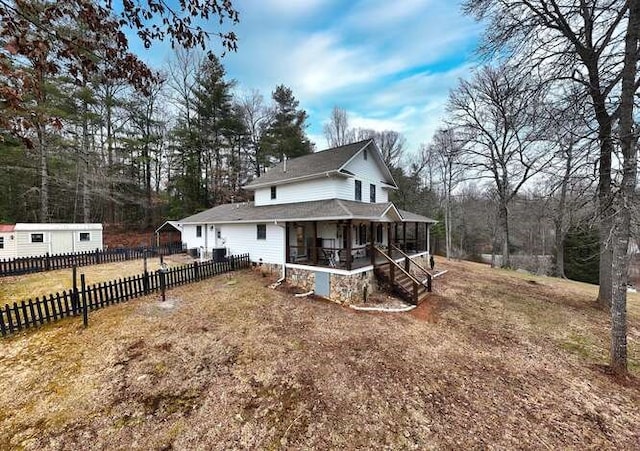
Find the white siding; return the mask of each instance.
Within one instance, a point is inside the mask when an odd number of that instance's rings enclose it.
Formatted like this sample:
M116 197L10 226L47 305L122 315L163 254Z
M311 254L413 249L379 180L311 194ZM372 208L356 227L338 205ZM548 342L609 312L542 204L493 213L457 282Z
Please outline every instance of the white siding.
M293 203L297 202L323 200L324 199L332 199L337 197L337 187L344 179L340 177L324 177L322 178L294 183L278 185L276 189L276 199L271 199L271 194L270 187L256 189L254 198L256 206Z
M355 176L346 178L338 176L326 177L280 185L276 186L276 199L271 199L271 186L255 189L254 198L256 206L293 203L307 201L312 201L337 198L347 200L355 200L355 180L360 180L362 184L362 195L361 202L370 203L370 184L376 185L376 203L388 203L388 188L383 187L382 181L386 178L385 172L381 169L373 152L369 149L367 160L364 160L364 152L361 152L344 168Z
M370 148L368 154L368 159L364 161L364 151L357 154L353 160L349 162L345 168L348 171L356 175L357 178L368 184L373 183L379 186L386 177L380 167L376 162L376 158L371 154L373 153Z
M202 230L202 236L197 238L197 225L185 224L182 230L182 242L186 244L187 249L199 248L202 247L206 252L210 252L213 248L217 247L215 239L215 226L212 224L201 224Z
M0 251L0 260L7 259L15 258L17 255L16 245L15 232L0 232L0 237L3 238L3 247ZM12 240L12 236L14 237Z
M77 252L95 251L97 249L103 250L103 235L102 230L88 230L86 231L81 231L73 232L74 236L74 251ZM90 233L90 241L80 241L80 233Z
M42 231L15 231L17 251L16 253L18 257L41 256L49 252L50 232ZM44 242L40 243L31 243L31 234L35 233L42 233L44 236Z
M284 260L284 226L272 224L266 224L266 240L257 240L257 224L223 224L219 226L221 229L221 243L224 242L223 246L227 248L227 253L234 255L249 253L251 261L276 264L282 264Z
M362 181L362 196L361 201L367 203L370 201L370 182L366 180L357 177L355 178L343 179L338 183L336 185L336 198L350 200L355 200L355 179ZM388 202L388 189L380 187L380 184L376 184L376 203L384 203Z

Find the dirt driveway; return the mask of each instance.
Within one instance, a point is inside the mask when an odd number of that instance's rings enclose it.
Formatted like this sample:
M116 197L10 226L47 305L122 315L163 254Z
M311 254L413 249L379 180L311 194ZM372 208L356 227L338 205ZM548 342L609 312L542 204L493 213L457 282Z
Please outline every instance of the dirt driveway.
M267 288L268 280L249 270L172 290L165 305L152 296L91 313L89 329L81 329L81 319L72 319L0 342L0 448L53 449L222 449L331 448L404 449L488 447L511 448L638 449L640 445L640 386L634 378L619 384L598 367L606 350L606 316L588 306L588 296L578 289L563 292L546 279L530 281L517 275L483 274L484 268L453 263L430 301L411 314L362 314L327 302L298 298ZM632 316L632 334L637 333L638 316Z

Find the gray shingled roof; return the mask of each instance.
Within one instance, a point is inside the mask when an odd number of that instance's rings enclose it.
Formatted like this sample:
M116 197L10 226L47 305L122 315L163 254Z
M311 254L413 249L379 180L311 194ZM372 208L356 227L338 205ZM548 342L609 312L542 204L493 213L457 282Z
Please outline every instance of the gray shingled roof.
M289 180L309 177L330 172L336 172L359 151L369 144L372 140L368 139L366 140L334 148L321 151L289 160L287 162L286 173L284 170L284 161L271 168L265 173L245 186L245 188L249 188L283 182Z
M349 219L379 219L392 203L366 203L336 199L315 201L263 206L256 207L253 202L221 205L180 220L179 224L198 223L217 223L240 222L310 220Z
M392 203L367 203L337 199L262 206L256 207L253 202L221 205L183 219L177 222L181 224L223 223L246 222L273 221L333 220L355 219L370 220L379 220L389 208L395 209ZM402 216L406 221L429 222L437 222L428 218L408 212L401 212Z
M397 209L403 218L403 222L418 222L433 223L437 223L438 221L418 214L403 210Z

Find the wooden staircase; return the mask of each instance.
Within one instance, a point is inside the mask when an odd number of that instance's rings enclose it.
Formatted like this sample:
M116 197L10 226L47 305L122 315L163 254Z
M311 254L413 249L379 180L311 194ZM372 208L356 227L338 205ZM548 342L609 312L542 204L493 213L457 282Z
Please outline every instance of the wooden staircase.
M375 248L376 252L384 257L384 262L375 265L374 272L377 278L389 286L392 292L401 298L410 303L417 305L423 300L431 290L431 282L430 275L427 271L427 283L421 282L408 271L410 260L405 260L405 265L406 269L394 261L392 258L379 248ZM405 255L405 259L409 259L409 257Z

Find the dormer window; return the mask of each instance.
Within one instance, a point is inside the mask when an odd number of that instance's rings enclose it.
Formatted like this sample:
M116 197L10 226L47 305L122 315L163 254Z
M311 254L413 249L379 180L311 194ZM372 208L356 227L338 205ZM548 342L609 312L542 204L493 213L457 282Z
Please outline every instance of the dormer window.
M276 186L272 186L270 189L270 197L272 200L276 199L277 195Z
M362 182L358 180L355 180L355 200L358 201L362 201Z

